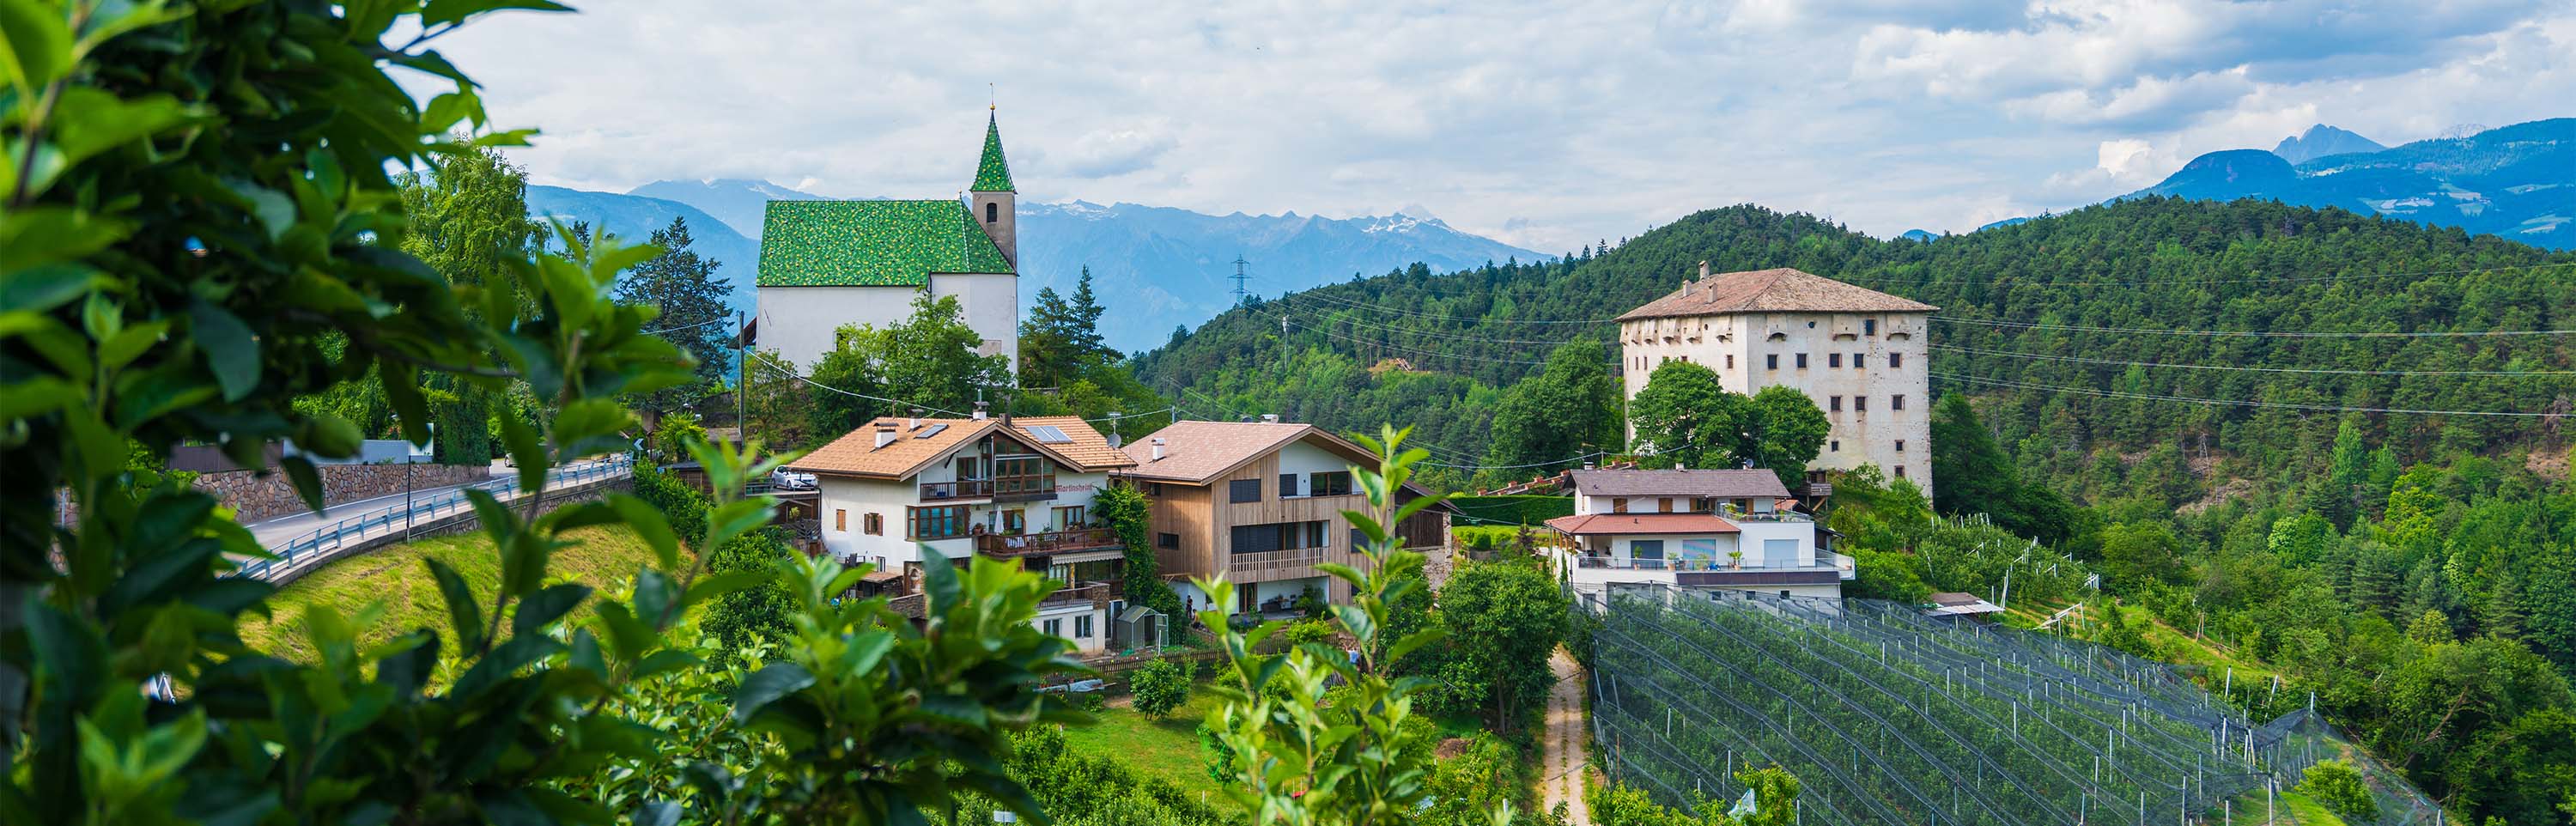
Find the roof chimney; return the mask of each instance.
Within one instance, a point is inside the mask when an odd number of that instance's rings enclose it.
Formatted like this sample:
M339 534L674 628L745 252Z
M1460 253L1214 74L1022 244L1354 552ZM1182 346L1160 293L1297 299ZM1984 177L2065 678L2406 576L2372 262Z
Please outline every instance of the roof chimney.
M971 418L979 421L987 419L987 410L988 402L980 401L975 402L974 409Z
M899 433L892 420L881 420L876 424L875 433L875 448L882 448L900 439Z
M1166 439L1162 437L1154 437L1150 439L1151 451L1151 461L1161 461L1165 456L1165 451Z
M912 407L909 412L909 418L907 422L906 430L918 429L921 425L921 417L924 411L919 407Z
M1583 469L1587 471L1594 470L1595 468L1595 463L1586 461L1583 465Z
M1687 472L1688 469L1685 463L1677 461L1675 467L1676 471Z
M1261 418L1264 423L1275 424L1279 423L1280 417L1276 414L1263 414Z

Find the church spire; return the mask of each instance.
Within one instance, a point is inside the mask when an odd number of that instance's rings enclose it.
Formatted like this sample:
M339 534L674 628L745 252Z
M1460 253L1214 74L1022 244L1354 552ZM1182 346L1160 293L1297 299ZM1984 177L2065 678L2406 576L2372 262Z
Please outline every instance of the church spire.
M976 176L970 190L976 192L1015 192L998 132L997 113L988 117L988 128Z

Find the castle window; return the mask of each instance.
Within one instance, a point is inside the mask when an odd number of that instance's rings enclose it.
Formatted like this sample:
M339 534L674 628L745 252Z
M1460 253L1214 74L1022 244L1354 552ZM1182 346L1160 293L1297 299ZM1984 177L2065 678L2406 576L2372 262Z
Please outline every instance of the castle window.
M1895 477L1901 479L1906 478L1906 468L1900 465L1895 467Z
M1892 369L1895 368L1901 368L1902 362L1902 353L1892 352L1888 354L1888 367Z
M1766 354L1766 369L1776 370L1779 366L1779 358L1777 354Z
M1828 366L1832 368L1840 368L1842 365L1842 355L1839 353L1830 353L1828 356Z
M1853 405L1854 412L1865 412L1866 408L1866 396L1861 396L1857 395L1852 397Z
M1829 396L1829 412L1841 412L1843 397L1838 395Z
M1905 440L1900 440L1894 441L1895 452L1904 452L1905 448Z
M1829 451L1834 452L1839 452L1839 440L1831 440L1829 443Z
M1877 328L1877 319L1864 319L1864 335L1875 336Z
M1851 365L1853 369L1863 369L1863 361L1865 354L1861 353L1853 353L1851 360Z
M1895 395L1891 397L1891 408L1894 410L1903 410L1905 407L1905 396L1901 395Z
M986 223L996 223L998 219L998 202L990 202L986 202L985 219Z
M1795 367L1799 369L1804 369L1808 367L1808 354L1804 353L1799 353L1795 355Z
M1725 368L1731 370L1734 366L1734 357L1730 354L1725 356Z

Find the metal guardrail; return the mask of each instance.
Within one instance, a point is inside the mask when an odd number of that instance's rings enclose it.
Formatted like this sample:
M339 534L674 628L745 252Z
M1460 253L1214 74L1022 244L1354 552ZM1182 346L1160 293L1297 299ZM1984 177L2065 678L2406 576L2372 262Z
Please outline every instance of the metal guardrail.
M277 558L252 560L232 575L262 579L296 568L299 561L336 552L354 540L380 537L397 526L429 521L467 511L472 507L467 490L484 490L506 504L522 496L515 474L417 499L408 505L393 505L334 522L270 548ZM620 455L555 469L548 474L548 490L558 486L576 486L597 480L631 475L632 459Z

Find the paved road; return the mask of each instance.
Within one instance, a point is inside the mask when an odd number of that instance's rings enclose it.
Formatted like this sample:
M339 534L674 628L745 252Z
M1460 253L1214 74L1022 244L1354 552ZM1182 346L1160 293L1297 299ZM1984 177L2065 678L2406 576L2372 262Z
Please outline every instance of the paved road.
M1551 689L1547 707L1542 806L1551 812L1560 801L1568 807L1567 824L1585 826L1590 823L1584 792L1584 782L1589 773L1586 741L1588 728L1584 719L1583 696L1587 682L1579 666L1565 649L1559 648L1551 657L1550 666L1556 680Z
M317 513L307 511L246 525L265 547L276 547L337 520L387 509L399 510L406 498L406 494L396 493L391 495L328 505L324 511ZM410 495L415 501L428 499L463 488L466 483L415 489ZM495 477L515 473L515 469L494 465L491 475Z

